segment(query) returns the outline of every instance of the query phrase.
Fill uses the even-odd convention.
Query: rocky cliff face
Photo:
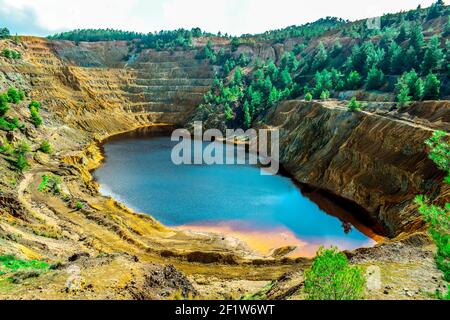
[[[324,103],[309,103],[302,101],[287,101],[272,110],[268,117],[267,122],[271,127],[280,129],[281,139],[280,161],[284,166],[297,180],[331,192],[355,202],[365,209],[372,219],[381,223],[390,237],[419,230],[423,226],[421,218],[413,203],[414,197],[418,194],[425,194],[435,197],[449,198],[449,189],[441,182],[444,176],[428,158],[423,142],[430,137],[432,130],[450,130],[450,106],[448,102],[427,102],[413,105],[402,111],[390,111],[389,107],[379,103],[372,103],[362,112],[353,113],[347,111],[344,104],[337,101],[331,101]]]

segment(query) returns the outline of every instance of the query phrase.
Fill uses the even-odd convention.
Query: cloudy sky
[[[424,7],[430,6],[435,0],[274,0],[69,0],[0,0],[0,27],[6,26],[14,33],[45,36],[52,33],[79,28],[111,28],[144,32],[152,32],[156,30],[199,27],[210,32],[216,32],[220,31],[235,35],[246,33],[257,33],[273,29],[310,22],[326,16],[335,16],[352,20],[369,17],[378,16],[388,12],[396,12],[415,8],[420,4]],[[450,0],[445,0],[446,4],[450,4]]]

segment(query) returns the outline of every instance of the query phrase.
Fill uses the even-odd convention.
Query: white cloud
[[[207,31],[216,32],[220,30],[231,34],[254,33],[312,21],[325,16],[336,16],[352,20],[415,8],[419,4],[429,6],[434,0],[315,0],[165,0],[79,0],[75,1],[53,0],[0,0],[1,7],[0,14],[0,23],[9,12],[20,12],[24,14],[33,14],[37,24],[35,33],[42,33],[44,29],[52,32],[80,28],[113,28],[146,32],[164,29],[173,29],[181,27],[190,28],[198,26]],[[446,0],[447,5],[450,0]]]

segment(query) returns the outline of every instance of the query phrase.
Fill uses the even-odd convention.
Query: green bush
[[[339,252],[337,248],[333,248],[329,249],[321,248],[317,253],[310,270],[305,272],[305,290],[309,300],[356,300],[363,299],[365,287],[365,279],[360,268],[350,266],[345,255]]]
[[[22,140],[22,141],[19,142],[16,149],[17,149],[16,152],[20,154],[25,154],[31,151],[31,148],[27,141]]]
[[[33,107],[37,109],[38,111],[41,107],[41,103],[38,102],[34,100],[32,100],[29,105],[30,110]]]
[[[84,206],[81,202],[77,201],[79,202],[76,202],[76,208],[77,210],[81,210],[85,207]]]
[[[39,148],[40,151],[47,154],[51,154],[52,153],[52,149],[50,143],[46,140],[44,140],[41,144]]]
[[[2,51],[2,54],[5,58],[9,58],[7,59],[11,58],[12,54],[10,50],[6,48],[5,47]]]
[[[25,170],[29,167],[29,165],[24,154],[18,154],[17,158],[16,159],[13,163],[16,169],[20,172],[24,171]]]
[[[14,119],[13,119],[10,121],[6,120],[8,119],[2,118],[0,116],[0,130],[7,131],[15,131],[13,130],[17,129],[17,124],[16,124]]]
[[[43,175],[42,178],[41,182],[38,187],[39,192],[49,192],[55,194],[60,194],[61,192],[61,181],[60,177],[53,174],[49,174],[51,175]]]
[[[39,112],[37,108],[33,106],[31,106],[30,109],[31,118],[33,123],[36,127],[39,127],[42,123],[43,122],[41,117],[39,116]]]
[[[313,98],[312,94],[308,92],[308,93],[305,94],[305,100],[307,101],[311,101]]]
[[[356,97],[352,97],[352,98],[347,106],[348,110],[352,112],[357,111],[361,109],[361,103],[357,101]]]
[[[330,98],[330,92],[328,90],[324,90],[324,92],[323,90],[320,96],[320,99],[325,101],[326,100]]]
[[[14,147],[5,139],[0,146],[0,152],[11,156],[14,155],[15,151]]]
[[[16,88],[10,87],[7,92],[7,94],[9,98],[10,102],[16,104],[21,101],[21,95],[18,93],[20,92],[15,89]]]
[[[12,255],[4,255],[0,257],[0,273],[13,273],[19,271],[23,269],[38,270],[44,270],[49,268],[49,264],[43,261],[33,260],[24,260],[18,259]]]

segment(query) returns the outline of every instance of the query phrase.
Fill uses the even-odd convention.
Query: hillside
[[[260,127],[281,129],[281,162],[287,172],[297,181],[325,194],[339,197],[354,203],[361,213],[361,218],[381,232],[384,239],[374,248],[346,252],[352,263],[365,268],[372,265],[379,267],[385,276],[382,288],[368,293],[368,299],[428,299],[444,282],[433,260],[435,249],[413,198],[418,194],[425,194],[438,204],[448,203],[450,188],[442,181],[445,175],[429,158],[424,142],[436,130],[450,132],[449,71],[449,7],[440,6],[381,17],[381,29],[367,29],[367,21],[348,22],[330,17],[308,25],[238,38],[207,34],[199,30],[170,32],[148,35],[110,31],[78,31],[54,36],[49,39],[26,36],[1,39],[0,76],[1,110],[0,121],[0,297],[7,299],[23,298],[58,299],[161,299],[196,296],[207,298],[238,298],[258,291],[271,281],[273,286],[266,294],[267,298],[301,298],[293,288],[302,287],[303,272],[310,263],[309,259],[257,255],[240,241],[217,234],[175,230],[164,226],[147,214],[138,214],[112,199],[101,195],[90,173],[103,162],[100,143],[112,135],[149,126],[164,125],[189,126],[195,120],[203,120],[206,127]],[[349,112],[348,103],[353,96],[361,103],[359,112]]]

